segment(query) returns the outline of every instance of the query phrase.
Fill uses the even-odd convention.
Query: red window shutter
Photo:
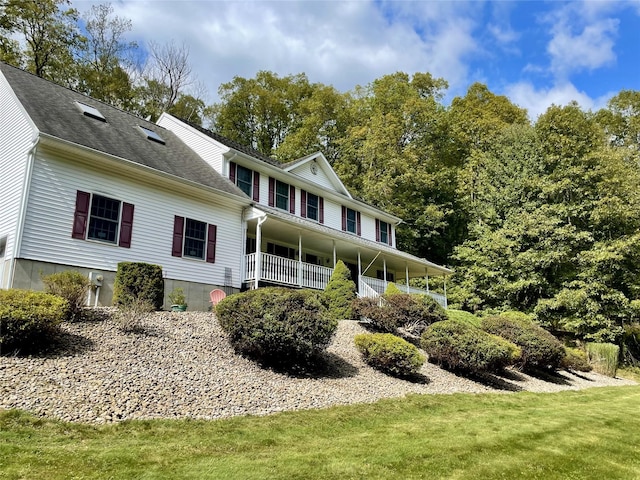
[[[269,177],[269,183],[268,200],[268,204],[270,207],[274,207],[275,203],[275,180],[273,177]]]
[[[357,235],[360,236],[361,236],[361,214],[359,211],[356,213],[357,219]]]
[[[206,252],[206,262],[211,263],[215,263],[216,246],[217,226],[210,224],[208,227],[207,245]]]
[[[295,187],[292,185],[290,185],[290,199],[289,197],[290,212],[291,214],[295,214]]]
[[[306,192],[305,190],[301,190],[301,203],[300,201],[301,209],[301,217],[306,218],[307,214]]]
[[[236,176],[237,166],[235,162],[230,162],[229,167],[229,177],[230,181],[234,184],[236,184]]]
[[[131,244],[132,232],[132,228],[134,212],[134,205],[127,203],[123,203],[122,208],[122,215],[120,227],[119,246],[125,248],[130,248]]]
[[[343,206],[341,207],[342,213],[342,230],[345,231],[346,231],[347,227],[347,210],[345,206]]]
[[[90,205],[90,193],[79,191],[77,191],[73,226],[72,233],[72,238],[84,239],[85,237]]]
[[[184,217],[175,216],[174,221],[173,239],[172,250],[172,256],[182,257],[183,234],[184,232]]]
[[[323,224],[324,222],[324,201],[323,197],[319,197],[318,199],[319,207],[319,223]]]
[[[259,202],[260,197],[259,192],[260,176],[258,172],[253,172],[253,199],[255,202]]]
[[[380,242],[380,223],[379,219],[376,219],[375,222],[376,240],[378,242]]]

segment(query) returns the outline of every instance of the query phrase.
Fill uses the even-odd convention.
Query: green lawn
[[[23,479],[123,478],[308,479],[470,478],[623,479],[640,478],[640,386],[592,389],[551,394],[415,395],[405,399],[321,410],[285,413],[266,417],[245,417],[216,421],[134,421],[121,424],[97,427],[44,420],[16,411],[0,411],[0,478]]]

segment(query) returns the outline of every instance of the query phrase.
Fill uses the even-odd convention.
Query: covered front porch
[[[348,267],[357,286],[359,296],[374,297],[383,294],[389,283],[394,282],[400,289],[409,293],[420,293],[429,295],[445,308],[447,307],[446,284],[444,292],[429,291],[429,277],[445,277],[452,272],[445,268],[382,244],[364,239],[358,236],[299,219],[277,213],[247,219],[247,252],[243,259],[243,283],[247,289],[269,284],[323,290],[329,281],[338,260],[342,260]],[[409,287],[412,278],[422,278],[425,282],[426,290]]]

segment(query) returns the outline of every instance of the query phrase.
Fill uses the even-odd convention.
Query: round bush
[[[406,328],[416,335],[420,335],[428,325],[439,321],[446,320],[446,314],[444,309],[431,297],[427,295],[418,295],[401,293],[386,294],[379,298],[358,298],[353,303],[356,314],[368,320],[374,328],[387,333],[395,333],[399,327]]]
[[[518,345],[522,351],[521,358],[517,365],[521,369],[558,369],[565,354],[562,343],[541,327],[525,319],[515,317],[509,318],[502,316],[493,316],[482,319],[482,330],[497,335]]]
[[[452,320],[468,324],[475,327],[480,328],[481,324],[481,319],[473,314],[467,311],[451,309],[447,309],[446,314],[449,320]]]
[[[69,309],[69,320],[75,320],[81,318],[84,304],[87,300],[87,294],[91,286],[91,281],[85,276],[77,271],[65,271],[48,275],[42,277],[46,292],[63,298],[68,301]]]
[[[512,364],[519,358],[520,350],[516,345],[501,338],[490,334],[468,324],[452,320],[448,320],[432,324],[421,336],[421,346],[428,355],[430,361],[448,369],[472,372],[478,372],[487,371],[492,372],[499,371],[505,367]]]
[[[285,365],[290,365],[306,362],[326,348],[330,342],[338,324],[337,320],[330,317],[320,299],[319,293],[309,290],[296,290],[273,287],[254,290],[228,296],[217,305],[215,311],[220,325],[227,334],[232,345],[237,352],[258,359]]]
[[[113,303],[117,306],[129,306],[140,300],[153,305],[155,310],[161,310],[164,299],[164,280],[161,266],[139,262],[119,262],[117,268],[114,285]]]
[[[49,336],[56,330],[58,325],[69,316],[69,306],[66,300],[58,296],[42,292],[13,289],[11,290],[0,290],[0,350],[4,353],[17,349],[31,350],[43,346]]]
[[[362,354],[365,362],[371,366],[381,371],[395,376],[404,377],[415,375],[423,365],[426,359],[415,346],[403,339],[388,333],[379,333],[377,334],[361,334],[356,336],[354,340],[356,346]]]
[[[589,363],[588,357],[586,352],[578,348],[573,348],[565,347],[565,355],[562,360],[560,365],[563,369],[568,370],[583,372],[588,372],[592,370],[592,367]]]

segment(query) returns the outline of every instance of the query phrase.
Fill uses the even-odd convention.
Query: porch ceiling
[[[409,278],[420,277],[426,274],[430,276],[440,276],[450,274],[451,270],[406,253],[362,238],[355,235],[336,230],[298,217],[292,217],[282,212],[272,212],[269,208],[267,220],[262,224],[262,234],[263,238],[297,249],[299,236],[302,236],[302,250],[317,252],[332,260],[333,255],[333,246],[335,241],[337,259],[352,263],[357,265],[358,251],[360,252],[363,271],[373,262],[366,275],[375,277],[375,271],[382,269],[385,261],[388,270],[398,272],[398,279],[404,278],[405,267],[409,267]],[[248,232],[255,235],[257,224],[257,218],[252,218],[247,221]]]

